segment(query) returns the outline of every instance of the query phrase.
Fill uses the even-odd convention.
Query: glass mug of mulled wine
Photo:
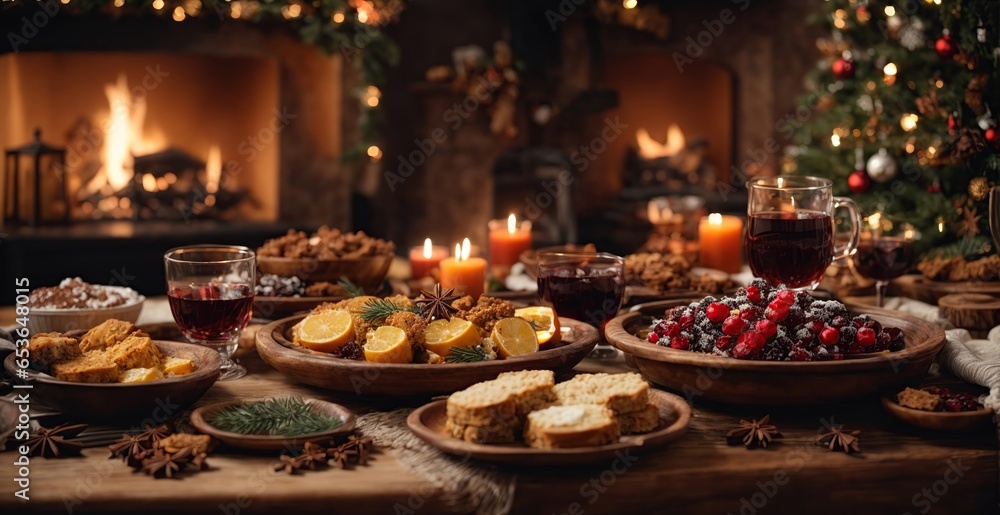
[[[538,256],[537,275],[538,289],[541,299],[551,305],[558,316],[574,319],[588,324],[602,331],[606,323],[617,315],[623,303],[625,288],[624,259],[617,255],[595,252],[540,252]],[[617,356],[617,350],[602,342],[590,356],[596,358],[612,358]]]
[[[241,332],[248,324],[252,315],[256,268],[255,253],[246,247],[221,245],[193,245],[168,250],[164,256],[169,304],[174,319],[183,335],[191,341],[217,350],[222,355],[222,373],[219,380],[235,379],[246,374],[246,369],[233,361],[231,357],[236,350]]]
[[[851,199],[833,196],[832,181],[823,178],[803,176],[777,176],[752,180],[748,185],[748,221],[745,239],[745,252],[753,274],[775,285],[782,284],[791,289],[808,290],[816,288],[833,259],[850,256],[856,251],[861,223],[860,211]],[[848,211],[851,227],[850,237],[842,244],[836,244],[834,217],[835,210],[842,207]]]

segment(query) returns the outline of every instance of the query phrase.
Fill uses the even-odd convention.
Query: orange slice
[[[368,334],[364,348],[366,361],[378,363],[410,363],[413,358],[412,348],[404,331],[398,327],[388,326],[381,326]]]
[[[541,306],[532,306],[515,310],[515,316],[524,319],[530,323],[535,330],[539,345],[554,344],[561,342],[561,331],[558,317],[552,308]]]
[[[480,343],[479,333],[475,326],[467,320],[452,317],[450,320],[438,319],[429,323],[425,331],[425,346],[428,350],[446,358],[452,347],[474,347]]]
[[[491,334],[491,338],[497,346],[498,353],[504,357],[519,356],[533,353],[538,351],[539,345],[535,330],[529,322],[522,318],[515,317],[500,320],[495,324]]]
[[[340,309],[336,310],[322,311],[308,316],[299,324],[297,332],[297,343],[307,348],[321,352],[331,352],[352,341],[355,337],[353,320],[349,312],[345,310]]]

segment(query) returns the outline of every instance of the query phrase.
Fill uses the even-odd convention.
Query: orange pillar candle
[[[448,252],[446,247],[432,245],[431,239],[427,238],[422,246],[412,247],[409,253],[409,258],[411,266],[411,279],[419,279],[425,277],[430,276],[433,269],[438,268],[441,261],[448,257]]]
[[[519,261],[520,255],[525,251],[531,248],[531,222],[526,220],[519,223],[514,214],[510,214],[507,220],[490,220],[489,225],[489,251],[490,263],[494,270],[494,274],[504,278],[509,272],[510,267]]]
[[[477,257],[470,257],[470,240],[466,237],[461,245],[456,245],[454,257],[446,258],[440,262],[440,283],[444,289],[454,288],[456,292],[465,295],[470,295],[477,300],[483,293],[485,289],[485,271],[487,263],[485,259]]]
[[[742,265],[741,257],[743,222],[738,216],[724,216],[718,213],[713,213],[701,220],[699,227],[700,256],[701,266],[720,270],[729,273],[739,273]]]

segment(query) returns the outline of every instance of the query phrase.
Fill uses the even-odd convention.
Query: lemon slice
[[[160,370],[153,368],[135,368],[124,371],[121,376],[120,382],[125,383],[149,382],[165,378],[163,374]]]
[[[364,348],[366,361],[378,363],[408,363],[412,361],[413,357],[412,349],[404,331],[399,328],[391,326],[382,326],[368,334]]]
[[[349,312],[345,310],[331,310],[317,313],[307,316],[300,324],[297,331],[297,343],[307,348],[322,352],[331,352],[352,341],[354,337],[354,325],[353,320]]]
[[[497,346],[499,354],[506,358],[507,357],[529,354],[539,351],[539,343],[535,330],[529,322],[522,318],[514,318],[501,319],[495,324],[491,334],[491,338]]]
[[[452,317],[450,320],[438,319],[429,323],[425,331],[425,348],[445,358],[453,347],[474,347],[480,343],[479,333],[475,326],[467,320]]]
[[[561,342],[561,331],[558,317],[552,308],[541,306],[533,306],[515,310],[515,316],[524,319],[530,323],[535,330],[539,345],[554,344]]]

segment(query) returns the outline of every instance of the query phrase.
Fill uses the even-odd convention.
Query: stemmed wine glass
[[[614,358],[619,354],[616,349],[604,343],[603,330],[606,323],[618,314],[624,299],[625,283],[623,258],[609,253],[587,252],[539,252],[537,277],[539,294],[544,301],[551,303],[557,315],[582,321],[598,329],[602,336],[601,342],[589,357],[605,359]]]
[[[880,213],[874,213],[863,219],[857,249],[853,257],[853,263],[856,269],[862,276],[876,280],[876,298],[878,307],[883,307],[886,287],[890,281],[906,273],[913,265],[916,257],[915,242],[921,237],[911,224],[891,219]]]
[[[222,373],[220,380],[236,379],[245,375],[246,369],[232,360],[231,356],[237,347],[241,332],[251,320],[256,268],[255,252],[243,246],[209,245],[194,245],[170,250],[164,254],[169,304],[174,318],[182,333],[191,341],[217,350],[222,355]]]

